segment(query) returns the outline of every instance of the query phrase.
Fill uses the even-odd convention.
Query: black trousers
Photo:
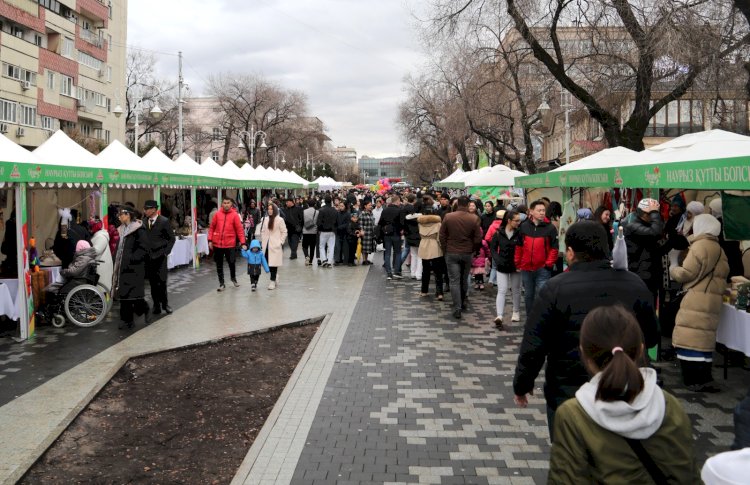
[[[217,273],[220,285],[224,285],[224,277],[223,260],[226,258],[229,269],[231,281],[236,281],[235,263],[236,259],[236,248],[218,248],[214,247],[214,259],[216,266]]]
[[[709,383],[713,381],[712,374],[712,362],[697,361],[689,361],[681,359],[677,359],[680,361],[683,382],[685,386],[694,385],[701,385]]]
[[[120,319],[126,323],[132,323],[133,321],[134,315],[143,315],[150,310],[144,298],[138,299],[120,300]]]
[[[348,249],[347,254],[347,264],[354,264],[355,260],[357,244],[358,242],[358,238],[351,238],[347,237],[347,245]]]
[[[431,275],[434,271],[436,283],[436,295],[443,295],[443,282],[446,271],[444,257],[434,258],[435,259],[422,260],[423,268],[422,272],[421,289],[422,293],[429,293],[429,286]]]
[[[168,305],[167,282],[167,257],[163,256],[158,258],[148,260],[146,264],[146,276],[149,282],[152,300],[154,304],[155,308]]]
[[[302,234],[302,247],[303,253],[305,258],[314,259],[316,249],[317,245],[316,241],[317,237],[317,234]]]
[[[297,259],[297,252],[300,239],[300,234],[295,232],[290,232],[288,236],[289,244],[291,252],[291,259]]]

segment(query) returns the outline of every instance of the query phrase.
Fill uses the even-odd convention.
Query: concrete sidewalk
[[[286,261],[279,273],[279,288],[273,291],[267,290],[268,276],[262,277],[258,291],[251,294],[249,281],[238,264],[241,288],[230,287],[223,293],[211,292],[86,361],[0,408],[0,483],[15,483],[128,359],[135,356],[166,350],[315,318],[327,317],[303,359],[305,364],[298,367],[282,398],[297,405],[282,414],[275,409],[274,421],[284,425],[257,438],[256,444],[272,443],[277,451],[273,457],[274,463],[287,466],[296,462],[315,413],[318,403],[367,273],[367,267],[323,269],[304,266],[304,260]],[[286,454],[279,453],[284,445]]]

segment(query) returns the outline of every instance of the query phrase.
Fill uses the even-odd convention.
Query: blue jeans
[[[384,236],[384,261],[387,274],[391,275],[395,273],[400,275],[401,271],[401,262],[402,264],[401,255],[401,236],[396,234],[388,236]],[[391,259],[391,253],[392,255],[392,262]]]
[[[534,271],[521,271],[522,279],[525,295],[525,304],[527,316],[530,315],[534,300],[537,292],[539,292],[550,278],[551,276],[551,271],[544,267]]]
[[[447,272],[450,283],[450,289],[454,310],[461,310],[465,303],[469,285],[470,271],[472,263],[472,254],[452,253],[446,253],[445,258]]]

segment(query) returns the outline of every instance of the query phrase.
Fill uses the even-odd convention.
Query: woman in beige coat
[[[268,289],[272,290],[276,288],[276,284],[278,269],[283,263],[283,245],[287,237],[287,230],[285,222],[279,215],[279,208],[271,202],[268,206],[266,214],[256,228],[255,234],[260,240],[263,252],[270,268],[270,276],[271,280]]]
[[[442,249],[439,242],[439,235],[441,224],[441,220],[440,216],[435,214],[433,209],[434,201],[431,197],[424,197],[422,215],[417,218],[418,225],[420,236],[420,241],[418,251],[418,255],[422,262],[422,268],[421,291],[420,296],[425,297],[429,294],[430,273],[434,272],[436,281],[436,296],[437,300],[443,300],[443,277],[446,273],[445,263]]]
[[[711,375],[712,355],[716,340],[716,335],[729,268],[727,258],[719,244],[720,223],[713,215],[703,214],[693,217],[693,235],[689,237],[690,246],[687,256],[681,266],[670,266],[670,274],[673,280],[683,284],[683,289],[687,291],[681,303],[676,317],[673,335],[673,345],[681,364],[683,380],[687,388],[696,392],[718,392]]]

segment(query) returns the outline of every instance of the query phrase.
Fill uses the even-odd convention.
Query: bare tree
[[[125,98],[126,132],[131,143],[137,135],[139,141],[146,135],[155,135],[159,142],[159,146],[165,154],[171,158],[175,156],[177,151],[177,131],[178,105],[175,90],[177,83],[158,78],[155,73],[155,59],[152,54],[139,50],[131,50],[127,52]],[[163,113],[160,117],[149,116],[149,112],[157,104]],[[135,113],[137,109],[139,113],[139,132],[135,134]],[[140,144],[139,151],[148,144]]]
[[[307,107],[306,95],[299,91],[285,89],[257,75],[227,73],[209,78],[209,89],[211,95],[217,98],[224,116],[223,121],[225,140],[225,152],[228,152],[232,136],[238,133],[262,130],[267,136],[266,141],[268,148],[264,153],[254,153],[260,156],[259,160],[268,161],[274,149],[283,150],[288,146],[292,146],[309,135],[301,126],[300,120],[305,118]],[[248,136],[243,134],[242,138],[248,159],[251,158],[251,141]]]

